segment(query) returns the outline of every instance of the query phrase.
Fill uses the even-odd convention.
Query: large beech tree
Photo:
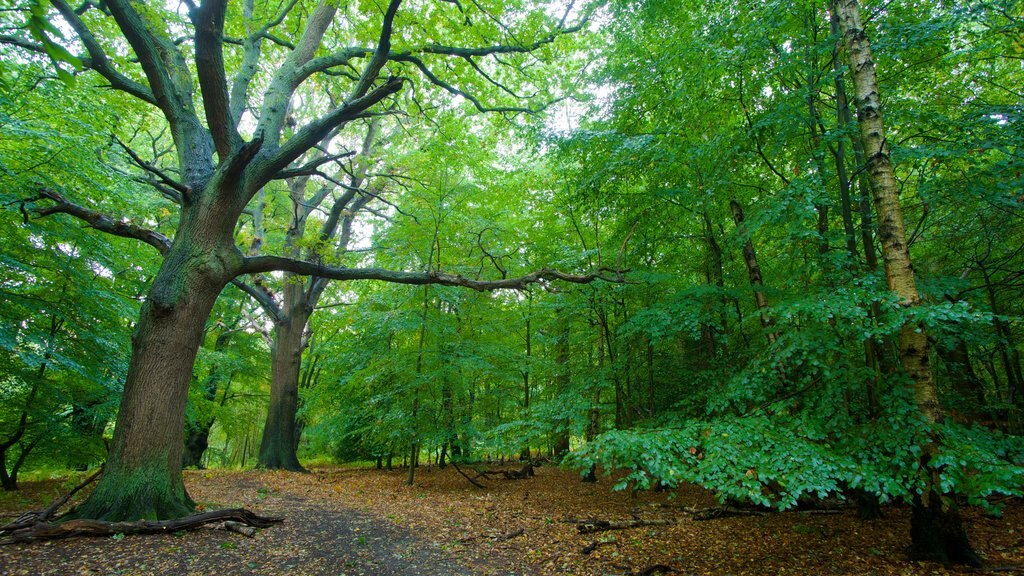
[[[74,8],[64,0],[51,2],[86,52],[78,59],[62,53],[43,31],[30,38],[3,38],[25,50],[81,65],[102,77],[111,88],[156,107],[173,139],[174,165],[161,167],[129,152],[138,165],[148,171],[155,187],[177,203],[179,220],[173,238],[98,212],[69,198],[74,192],[47,188],[37,192],[36,214],[43,216],[61,213],[80,218],[98,230],[147,242],[164,256],[150,287],[132,337],[132,354],[106,468],[93,494],[77,509],[77,516],[110,520],[178,517],[195,507],[184,489],[181,473],[183,426],[189,381],[205,324],[220,290],[241,276],[281,272],[337,280],[371,279],[417,285],[438,284],[483,289],[521,288],[544,279],[586,283],[600,276],[595,273],[576,275],[545,269],[521,276],[488,281],[435,271],[412,272],[374,268],[345,268],[283,256],[245,255],[236,244],[235,232],[253,197],[272,181],[298,175],[311,166],[295,164],[329,135],[355,120],[383,113],[381,102],[395,97],[414,81],[400,75],[405,71],[486,111],[517,112],[530,110],[502,80],[537,62],[535,55],[581,25],[567,26],[568,12],[560,19],[538,12],[521,19],[527,6],[512,6],[516,23],[494,25],[503,13],[499,2],[488,13],[466,14],[459,3],[418,3],[407,9],[436,14],[429,28],[417,15],[402,15],[401,0],[361,3],[368,13],[339,14],[338,3],[289,1],[276,14],[259,14],[252,0],[237,8],[224,0],[185,1],[187,19],[158,6],[124,0],[113,0]],[[337,105],[294,128],[288,125],[289,109],[314,82],[331,86]],[[501,98],[489,107],[479,92],[487,85],[500,87]],[[437,43],[438,35],[450,28],[461,47]],[[466,83],[444,77],[449,70],[474,76]],[[245,29],[241,39],[225,33],[229,20],[233,30]],[[121,57],[129,47],[135,58]],[[451,17],[437,19],[440,9]],[[105,38],[115,29],[119,37]]]

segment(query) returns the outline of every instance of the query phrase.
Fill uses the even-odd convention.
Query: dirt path
[[[339,507],[337,502],[330,503],[330,508],[318,504],[313,497],[285,492],[272,492],[246,480],[231,488],[237,494],[254,495],[256,508],[263,514],[287,517],[284,523],[262,531],[251,539],[230,532],[209,528],[177,535],[68,540],[32,545],[0,547],[0,575],[175,575],[274,575],[278,574],[350,576],[373,575],[465,575],[481,573],[460,565],[440,550],[418,537],[410,530],[395,526],[358,511]]]

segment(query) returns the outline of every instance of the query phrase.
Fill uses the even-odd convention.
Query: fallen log
[[[212,523],[230,521],[255,528],[266,528],[285,519],[260,516],[249,510],[240,508],[209,511],[181,518],[159,521],[111,522],[87,519],[76,519],[58,523],[38,522],[29,526],[9,531],[0,541],[0,545],[67,538],[82,536],[98,537],[119,534],[131,535],[138,534],[160,534],[195,529]]]
[[[487,478],[492,475],[501,476],[508,480],[513,480],[526,479],[535,476],[534,468],[532,464],[527,464],[517,470],[507,470],[499,469],[483,470],[477,471],[476,479],[483,477]]]
[[[222,529],[240,534],[250,538],[256,536],[257,528],[235,521],[227,521],[222,524]]]
[[[647,520],[633,519],[631,520],[586,520],[578,522],[576,527],[579,533],[585,534],[603,531],[626,529],[649,526],[658,526],[671,525],[675,521],[664,519],[657,519]]]

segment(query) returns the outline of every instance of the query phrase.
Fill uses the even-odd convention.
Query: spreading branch
[[[106,215],[71,202],[55,191],[50,189],[42,189],[38,197],[28,200],[32,202],[45,199],[54,202],[54,205],[45,208],[39,207],[32,210],[37,217],[44,217],[59,213],[68,214],[86,222],[93,228],[112,235],[139,240],[155,248],[162,254],[169,252],[171,245],[171,240],[158,232],[137,226],[124,221],[114,219]]]
[[[246,274],[256,274],[279,271],[344,281],[355,280],[377,280],[394,283],[414,285],[426,285],[435,284],[464,287],[480,291],[506,289],[521,290],[532,284],[545,281],[560,281],[577,284],[586,284],[599,280],[610,282],[622,282],[622,272],[606,270],[582,275],[575,275],[551,269],[543,269],[521,276],[496,280],[482,280],[467,278],[460,275],[434,271],[422,272],[411,272],[390,270],[379,268],[352,268],[336,267],[315,263],[275,256],[246,257],[239,273]],[[615,272],[616,276],[607,276],[606,272]]]
[[[106,79],[112,88],[128,93],[148,103],[156,105],[157,101],[152,91],[147,87],[125,76],[116,70],[97,40],[93,34],[79,17],[79,13],[75,10],[64,0],[53,0],[53,5],[72,28],[78,36],[90,57],[82,59],[83,66],[94,70]]]

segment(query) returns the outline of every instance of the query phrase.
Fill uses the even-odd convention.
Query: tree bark
[[[861,24],[858,0],[838,0],[833,3],[844,39],[849,64],[854,83],[860,134],[867,160],[867,167],[878,223],[888,288],[899,298],[901,307],[914,307],[920,304],[915,272],[910,258],[899,199],[899,186],[894,174],[883,122],[879,88],[869,40]],[[978,565],[982,563],[970,546],[954,500],[941,493],[937,471],[930,468],[930,460],[936,450],[934,425],[941,421],[942,414],[930,361],[930,343],[923,324],[906,323],[899,332],[899,352],[903,368],[911,379],[912,391],[918,414],[933,429],[922,449],[921,470],[925,483],[922,494],[914,499],[911,535],[911,556],[915,558]]]
[[[308,318],[302,312],[294,311],[275,324],[272,352],[272,367],[270,399],[258,459],[258,467],[268,469],[282,469],[294,471],[306,471],[299,462],[296,453],[296,417],[298,406],[298,386],[302,352],[305,347],[303,336]],[[291,284],[292,289],[302,287]]]
[[[756,306],[759,311],[762,327],[766,330],[765,334],[769,344],[774,344],[778,336],[774,330],[774,321],[765,311],[768,307],[768,302],[763,290],[763,279],[753,244],[749,233],[744,223],[744,216],[741,206],[734,198],[730,204],[736,226],[744,241],[742,251],[744,260],[748,273],[749,281],[754,292]]]
[[[201,342],[205,323],[220,292],[234,274],[233,267],[240,266],[241,258],[231,239],[231,225],[213,211],[206,211],[208,216],[185,214],[176,240],[163,262],[140,312],[140,319],[132,338],[132,355],[107,464],[94,492],[74,513],[75,517],[109,521],[170,519],[188,515],[194,508],[194,503],[186,492],[181,473],[185,412],[193,365]]]

